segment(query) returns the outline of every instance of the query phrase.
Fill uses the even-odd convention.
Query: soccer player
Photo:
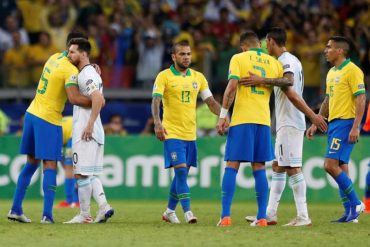
[[[73,116],[67,116],[62,118],[62,127],[63,139],[64,153],[62,163],[65,172],[64,193],[65,191],[66,200],[59,203],[55,208],[70,208],[79,207],[79,203],[77,191],[76,186],[76,181],[74,177],[72,157],[72,128]]]
[[[41,159],[43,162],[43,170],[44,176],[43,180],[44,206],[41,223],[54,223],[52,211],[56,190],[56,175],[57,161],[62,160],[62,130],[61,126],[62,118],[62,113],[67,97],[70,103],[86,107],[91,107],[91,100],[88,98],[79,94],[77,80],[78,69],[67,60],[67,52],[53,54],[48,60],[45,65],[37,88],[35,97],[28,108],[25,115],[24,122],[24,128],[20,148],[20,152],[27,155],[27,161],[19,175],[11,209],[8,214],[8,219],[24,223],[31,223],[30,219],[26,217],[23,213],[22,205],[27,188],[30,183],[32,176],[38,168]],[[83,37],[83,34],[72,32],[67,36],[67,42],[74,37]]]
[[[311,221],[308,214],[306,199],[306,185],[301,168],[302,166],[302,155],[304,132],[306,128],[304,113],[309,117],[311,121],[323,131],[327,131],[327,126],[324,119],[321,115],[317,115],[310,109],[302,98],[303,86],[303,72],[301,63],[296,57],[287,51],[285,46],[287,37],[284,29],[276,27],[271,29],[267,36],[266,41],[267,49],[270,55],[277,57],[283,67],[284,77],[293,83],[293,86],[279,87],[274,87],[276,111],[276,127],[277,133],[275,145],[275,154],[276,158],[272,165],[273,170],[271,186],[267,211],[267,220],[269,225],[277,224],[277,210],[280,199],[286,184],[286,173],[289,177],[289,183],[292,187],[298,216],[285,226],[304,226],[311,225]],[[267,78],[261,77],[257,75],[252,75],[239,83],[245,85],[267,85],[281,79]],[[246,216],[247,221],[255,221],[255,216]]]
[[[187,182],[187,178],[190,167],[197,167],[196,124],[196,107],[197,95],[199,94],[210,110],[217,115],[220,113],[220,105],[215,101],[209,88],[208,83],[203,74],[190,68],[191,60],[191,50],[189,44],[185,41],[181,41],[173,45],[171,57],[174,63],[170,68],[162,71],[158,74],[154,84],[152,104],[152,113],[154,120],[156,137],[161,141],[164,141],[164,149],[165,169],[173,168],[175,175],[171,184],[170,189],[167,209],[163,214],[162,219],[170,223],[178,224],[180,222],[175,213],[176,206],[180,200],[184,214],[186,223],[192,224],[197,223],[197,219],[193,214],[190,207],[190,191]],[[163,98],[163,124],[160,118],[160,105]]]
[[[359,127],[364,113],[366,97],[365,95],[364,76],[363,72],[353,63],[347,57],[350,47],[348,40],[344,37],[340,36],[334,36],[329,39],[324,52],[327,61],[334,65],[328,72],[326,80],[326,96],[321,106],[319,114],[328,119],[329,123],[328,136],[328,146],[324,163],[324,168],[337,182],[345,211],[343,216],[332,222],[357,222],[360,213],[364,211],[365,206],[358,198],[353,186],[352,182],[348,175],[348,163],[354,144],[358,142],[360,133]],[[306,132],[306,136],[311,140],[318,127],[313,124]]]
[[[73,111],[73,129],[72,144],[74,173],[77,180],[79,201],[80,201],[80,213],[66,223],[92,223],[93,220],[90,214],[90,203],[92,195],[100,207],[94,223],[105,223],[114,213],[113,208],[108,204],[101,181],[97,176],[102,173],[103,167],[104,137],[104,131],[100,116],[100,111],[104,104],[103,89],[103,85],[101,77],[90,63],[89,56],[91,50],[91,46],[88,40],[83,38],[76,38],[69,41],[68,57],[71,62],[76,65],[80,72],[77,79],[80,93],[91,99],[92,104],[91,109],[77,106],[75,105]]]
[[[368,170],[366,178],[365,193],[364,197],[365,211],[366,213],[370,213],[370,162],[368,165]],[[365,124],[364,123],[363,130],[369,132],[370,130],[370,104],[369,102],[368,109]]]
[[[270,116],[269,101],[272,90],[272,85],[257,86],[246,87],[238,84],[239,78],[246,77],[251,73],[257,73],[264,77],[271,78],[279,78],[283,77],[283,71],[282,66],[279,61],[264,52],[260,47],[260,43],[256,34],[252,31],[247,31],[240,36],[240,45],[243,52],[235,55],[231,59],[229,69],[228,84],[224,93],[223,102],[217,128],[219,134],[223,134],[228,126],[226,119],[228,110],[235,99],[232,118],[227,138],[225,156],[226,166],[222,182],[222,207],[221,218],[217,225],[220,226],[231,226],[231,205],[236,186],[236,176],[241,162],[251,162],[253,173],[255,180],[255,187],[258,209],[257,220],[250,225],[255,226],[267,226],[266,212],[268,193],[268,184],[265,169],[265,162],[274,159],[271,136],[270,125]],[[284,86],[293,85],[290,81],[283,78],[274,83],[273,85]]]

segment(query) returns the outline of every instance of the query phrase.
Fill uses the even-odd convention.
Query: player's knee
[[[300,173],[301,173],[301,168],[299,167],[290,167],[286,169],[286,170],[288,174],[288,176],[292,176],[297,174]]]

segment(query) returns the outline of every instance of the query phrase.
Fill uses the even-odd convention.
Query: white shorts
[[[76,143],[72,145],[73,157],[73,163],[74,173],[87,176],[98,175],[103,171],[103,161],[104,145],[100,145],[94,140],[86,142],[86,141],[81,140]]]
[[[275,154],[278,165],[283,167],[287,166],[292,167],[302,167],[302,153],[303,145],[304,131],[296,129],[297,128],[286,126],[288,127],[283,127],[279,129],[276,136],[275,149]]]

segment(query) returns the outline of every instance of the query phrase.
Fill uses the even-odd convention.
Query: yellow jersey
[[[271,122],[270,117],[269,101],[273,88],[272,86],[251,86],[249,87],[238,85],[236,95],[232,117],[230,125],[231,126],[248,123],[258,124],[270,126]],[[278,78],[283,77],[283,69],[281,63],[273,57],[267,54],[260,48],[252,48],[245,52],[237,54],[232,57],[230,63],[228,80],[233,79],[240,80],[240,78],[249,76],[249,72],[268,78]]]
[[[67,97],[65,87],[72,86],[78,86],[77,80],[78,70],[74,65],[70,63],[67,57],[67,52],[57,53],[49,58],[45,65],[36,91],[36,95],[26,111],[46,121],[55,125],[61,126],[62,115]]]
[[[355,97],[361,94],[365,94],[364,75],[360,68],[350,61],[350,59],[346,59],[338,68],[332,67],[329,71],[327,75],[326,82],[326,94],[329,98],[329,116],[328,120],[329,122],[334,119],[348,119],[355,118]]]
[[[158,74],[154,84],[153,92],[153,96],[157,96],[162,97],[163,105],[163,125],[167,132],[166,139],[177,139],[189,141],[192,141],[196,139],[196,105],[198,93],[209,88],[207,80],[202,73],[189,68],[187,71],[186,75],[182,75],[173,65],[170,68],[162,71]]]
[[[72,138],[72,131],[73,117],[71,116],[67,116],[62,118],[62,123],[63,141],[63,145],[66,145],[69,139]]]

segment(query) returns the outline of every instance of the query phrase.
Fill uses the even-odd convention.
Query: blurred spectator
[[[126,130],[124,129],[123,124],[123,120],[122,116],[118,114],[115,114],[111,116],[108,123],[104,125],[104,130],[106,135],[116,135],[125,136],[128,134]]]
[[[141,135],[153,135],[155,134],[154,129],[154,121],[153,117],[149,117],[143,130],[141,133]]]
[[[30,65],[31,81],[32,85],[37,85],[38,82],[42,73],[43,67],[48,58],[55,53],[60,52],[51,42],[51,40],[50,35],[46,32],[41,32],[39,36],[39,41],[37,44],[30,46],[27,57],[28,59],[28,64]]]
[[[3,135],[8,133],[9,129],[10,120],[8,116],[0,109],[0,135]]]
[[[2,0],[0,6],[0,28],[5,28],[5,20],[8,15],[15,15],[17,11],[17,7],[15,1],[16,0]]]
[[[43,30],[42,21],[42,14],[44,6],[44,0],[17,0],[17,6],[20,11],[21,15],[22,16],[25,29],[28,33],[30,39],[30,43],[33,44],[37,42],[38,41],[39,33]]]
[[[24,29],[19,27],[19,24],[17,19],[13,16],[7,16],[6,18],[5,25],[5,29],[0,29],[0,52],[14,47],[14,41],[13,43],[12,33],[16,31],[18,31],[20,35],[20,43],[21,45],[25,45],[29,44],[28,34],[27,33]]]
[[[27,67],[27,56],[29,49],[29,45],[21,45],[21,35],[19,31],[15,31],[12,33],[13,47],[5,52],[4,57],[4,63],[6,70],[5,70],[7,74],[6,78],[8,86],[15,87],[23,87],[29,85],[29,71]]]

